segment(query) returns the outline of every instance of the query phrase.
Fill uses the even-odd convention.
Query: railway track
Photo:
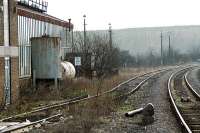
[[[188,71],[189,71],[191,67],[189,68],[182,69],[182,70],[172,74],[168,82],[168,88],[169,94],[173,109],[175,110],[176,114],[177,117],[183,128],[183,132],[192,133],[200,133],[200,101],[199,93],[198,95],[189,83],[187,79]]]
[[[171,69],[171,68],[169,69],[164,69],[158,70],[151,72],[146,73],[135,77],[128,80],[120,84],[112,89],[101,94],[97,96],[98,95],[88,97],[84,97],[76,99],[68,100],[64,102],[60,102],[55,104],[45,106],[33,111],[27,112],[13,116],[8,117],[1,120],[0,121],[1,122],[15,121],[19,119],[17,118],[24,119],[21,121],[24,121],[29,118],[30,118],[29,115],[40,112],[47,111],[54,109],[60,109],[61,107],[70,106],[71,104],[75,104],[77,103],[86,101],[94,98],[100,96],[113,93],[114,92],[118,92],[119,90],[119,95],[118,93],[117,97],[121,97],[129,95],[133,93],[139,89],[143,84],[151,78],[160,73]],[[49,115],[42,118],[29,123],[15,128],[13,127],[12,129],[12,126],[7,129],[3,130],[2,129],[2,133],[7,132],[11,132],[20,131],[24,132],[27,129],[35,127],[35,125],[37,125],[45,121],[60,117],[63,115],[61,114],[56,114],[52,115]],[[130,82],[134,82],[135,85],[130,87],[132,88],[130,89],[126,89],[123,87],[130,83],[133,84]],[[121,91],[122,90],[124,91]]]
[[[189,82],[188,79],[189,72],[187,72],[184,77],[186,84],[190,90],[191,90],[194,95],[197,95],[195,96],[200,98],[200,94],[198,93],[197,92],[192,86]]]
[[[41,125],[41,124],[47,121],[50,121],[54,119],[58,119],[63,115],[61,114],[55,114],[57,115],[53,115],[49,117],[42,119],[41,119],[37,121],[32,122],[28,121],[27,121],[23,123],[14,123],[6,128],[0,131],[0,133],[16,133],[27,132],[32,129],[37,127],[38,129]]]

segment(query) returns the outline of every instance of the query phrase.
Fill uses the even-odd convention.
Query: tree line
[[[82,59],[82,63],[83,61],[81,68],[82,73],[86,73],[91,70],[96,73],[96,76],[99,77],[107,76],[118,72],[119,67],[153,67],[161,65],[161,60],[161,56],[157,54],[151,49],[149,49],[148,53],[141,55],[131,55],[128,50],[120,50],[115,42],[111,44],[110,43],[110,38],[108,34],[88,33],[86,37],[87,38],[83,38],[82,32],[76,32],[74,36],[74,38],[72,48],[72,53],[81,53]],[[169,49],[164,49],[163,52],[162,61],[163,59],[163,63],[162,65],[169,65],[185,63],[186,62],[196,60],[200,57],[200,48],[191,48],[187,54],[184,54],[175,49],[171,48]]]

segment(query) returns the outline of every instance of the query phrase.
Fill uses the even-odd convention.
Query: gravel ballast
[[[158,75],[151,79],[146,83],[135,93],[128,97],[122,105],[117,112],[114,113],[107,117],[102,118],[102,124],[99,125],[92,130],[93,132],[106,133],[177,133],[181,132],[180,126],[177,121],[171,109],[170,104],[169,95],[168,97],[167,83],[168,79],[172,73],[171,70],[170,72],[166,72]],[[154,109],[155,113],[152,117],[143,117],[145,116],[139,114],[134,116],[130,118],[126,118],[124,114],[128,111],[134,110],[143,107],[149,103],[153,103],[155,110]]]

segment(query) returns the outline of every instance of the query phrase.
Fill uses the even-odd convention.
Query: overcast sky
[[[87,30],[91,30],[108,29],[108,23],[112,24],[113,29],[131,28],[140,27],[168,26],[187,25],[200,25],[200,0],[47,0],[49,3],[48,13],[62,19],[66,20],[71,17],[72,22],[75,26],[75,30],[83,30],[83,15],[86,14]]]

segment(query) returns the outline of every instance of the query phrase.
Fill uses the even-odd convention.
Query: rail
[[[44,108],[41,108],[37,110],[29,111],[31,112],[26,112],[22,114],[20,114],[6,118],[5,118],[1,120],[0,121],[1,122],[2,122],[13,119],[19,117],[28,115],[34,113],[47,110],[54,108],[60,107],[72,104],[79,103],[79,102],[88,100],[96,97],[100,96],[102,95],[93,95],[95,96],[86,97],[82,97],[84,98],[78,97],[81,99],[75,99],[69,100],[63,103],[60,103],[52,105],[48,105]],[[112,92],[114,91],[121,86],[130,82],[131,81],[132,81],[140,77],[151,74],[153,74],[144,79],[142,79],[142,81],[135,87],[129,92],[123,95],[129,95],[133,93],[137,90],[147,81],[151,78],[155,76],[157,74],[171,69],[172,68],[168,69],[170,68],[167,69],[162,69],[151,72],[146,73],[135,77],[128,80],[124,82],[123,82],[116,87],[115,87],[109,91],[103,93],[103,94],[107,94]],[[51,118],[51,119],[57,117],[62,116],[62,114],[57,114],[59,115],[55,115],[38,121],[30,123],[29,125],[25,125],[17,128],[15,129],[6,130],[6,132],[14,131],[25,128],[30,126],[35,125]]]
[[[186,83],[187,86],[198,99],[200,99],[200,94],[198,94],[189,82],[188,79],[189,72],[187,72],[184,77],[184,79]]]
[[[186,68],[180,70],[180,71],[173,73],[170,77],[168,81],[168,91],[170,98],[171,103],[174,108],[177,115],[183,126],[188,133],[192,133],[192,131],[187,124],[181,114],[178,108],[172,95],[171,89],[172,87],[172,81],[176,74],[180,73],[181,72],[190,68],[192,67],[188,67]]]

